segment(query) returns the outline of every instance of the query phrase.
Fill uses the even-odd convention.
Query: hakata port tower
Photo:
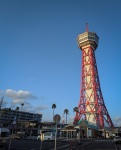
[[[76,124],[80,119],[86,120],[91,123],[97,126],[98,128],[103,129],[105,126],[105,124],[110,127],[114,127],[113,123],[108,112],[106,108],[101,90],[97,67],[95,55],[95,51],[98,45],[99,38],[95,32],[89,32],[88,29],[88,25],[86,25],[86,32],[82,33],[83,34],[78,35],[77,42],[78,42],[78,46],[82,51],[82,66],[81,83],[80,98],[78,106],[78,110],[76,111],[76,115],[74,119],[74,124]]]

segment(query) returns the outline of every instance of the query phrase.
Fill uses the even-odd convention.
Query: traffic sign
[[[53,119],[55,122],[59,122],[61,119],[60,115],[58,114],[56,114]]]

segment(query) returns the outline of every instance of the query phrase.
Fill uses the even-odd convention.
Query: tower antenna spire
[[[86,23],[86,32],[88,32],[88,23]]]

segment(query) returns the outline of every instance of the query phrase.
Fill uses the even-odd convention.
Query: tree
[[[21,111],[22,113],[22,108],[24,105],[24,103],[21,103]]]
[[[74,107],[73,110],[73,112],[79,112],[79,111],[78,107]]]
[[[65,115],[66,113],[66,125],[67,123],[67,115],[69,114],[69,110],[67,109],[65,109],[64,112]]]
[[[56,108],[56,104],[52,104],[53,114],[53,119],[54,117],[54,109]]]
[[[16,109],[16,115],[18,119],[19,116],[18,115],[19,107],[16,107],[15,111]]]
[[[76,112],[76,116],[79,112],[79,108],[78,107],[74,107],[73,110],[73,112]]]
[[[16,109],[18,112],[19,108],[20,107],[16,107],[15,111]]]

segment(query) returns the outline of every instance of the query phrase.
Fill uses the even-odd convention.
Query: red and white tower
[[[83,34],[78,35],[77,42],[78,40],[78,46],[82,51],[82,69],[81,82],[80,99],[78,107],[78,110],[74,119],[74,123],[76,123],[82,118],[96,125],[100,128],[104,128],[104,123],[106,122],[110,127],[114,127],[111,119],[107,110],[104,102],[103,97],[101,90],[97,67],[95,55],[95,51],[98,45],[99,38],[96,33],[92,32],[88,32],[88,26],[86,26],[86,32],[82,33]]]

